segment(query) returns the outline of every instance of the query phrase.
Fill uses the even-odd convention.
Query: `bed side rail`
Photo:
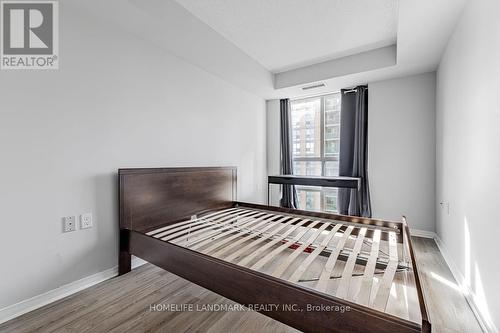
[[[405,261],[407,261],[411,265],[415,279],[421,317],[422,319],[422,325],[421,323],[423,333],[431,333],[431,324],[428,316],[426,304],[425,299],[423,292],[419,274],[415,256],[411,239],[410,229],[405,216],[402,217],[403,231],[403,248]]]

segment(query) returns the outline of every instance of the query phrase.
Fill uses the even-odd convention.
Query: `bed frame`
[[[243,305],[266,304],[284,305],[271,309],[262,306],[259,312],[293,327],[306,332],[359,332],[410,333],[431,331],[408,228],[406,221],[396,222],[288,209],[240,202],[236,201],[236,167],[204,167],[200,168],[167,168],[119,169],[119,220],[120,228],[119,275],[131,271],[131,254]],[[291,253],[272,274],[240,264],[250,258],[240,257],[237,262],[223,258],[228,256],[235,260],[236,255],[219,255],[223,250],[207,253],[191,248],[192,240],[210,242],[214,233],[220,238],[245,236],[246,243],[229,242],[237,254],[244,248],[252,248],[248,243],[270,247],[273,243]],[[404,273],[414,288],[418,318],[411,320],[384,311],[394,275],[397,269],[407,269]],[[345,266],[335,295],[327,293],[324,279],[319,278],[316,287],[306,287],[297,283],[315,257],[327,260],[342,261]],[[353,248],[346,252],[339,244],[331,248],[325,240],[320,244],[314,241],[314,236],[307,241],[290,239],[276,231],[266,232],[261,228],[269,229],[272,223],[282,229],[281,224],[301,228],[314,235],[329,235],[355,242]],[[358,292],[349,296],[351,275],[356,265],[364,266],[365,274],[362,279],[357,279]],[[300,255],[305,258],[288,278],[281,276],[288,263]],[[369,293],[376,267],[383,271],[376,294]],[[378,247],[381,242],[387,243],[389,253],[384,261],[378,257]],[[362,255],[363,242],[368,242],[372,251],[368,254]],[[365,280],[369,282],[368,295],[361,296]],[[333,267],[323,269],[329,281]],[[262,221],[251,227],[247,220],[253,216],[253,221]],[[189,229],[183,229],[182,225],[192,225]],[[238,230],[245,232],[238,236]]]

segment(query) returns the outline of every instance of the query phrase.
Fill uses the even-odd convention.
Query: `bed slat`
[[[312,228],[320,222],[318,221],[313,221],[312,223],[296,235],[292,240],[285,243],[276,249],[269,253],[258,261],[252,266],[251,265],[251,269],[258,270],[277,255],[297,242]]]
[[[263,233],[272,228],[277,226],[278,224],[283,222],[290,218],[289,216],[285,216],[275,222],[268,223],[264,228],[260,229],[255,229],[253,230],[257,232],[253,232],[246,236],[217,251],[211,255],[215,257],[220,257],[227,252],[232,249],[247,241],[256,236],[256,233],[259,234]]]
[[[271,238],[276,234],[284,229],[285,229],[291,225],[298,220],[300,219],[298,218],[294,218],[289,221],[271,232],[248,244],[242,248],[228,256],[228,257],[224,258],[224,260],[229,261],[231,261],[239,256],[249,249]]]
[[[333,238],[342,226],[342,224],[337,224],[324,239],[320,245],[307,257],[295,271],[288,280],[295,283],[299,281],[302,276],[310,265],[323,250],[327,247],[329,243]]]
[[[215,212],[202,217],[197,218],[193,220],[189,220],[172,224],[158,229],[156,229],[146,233],[146,235],[151,236],[164,231],[169,230],[175,227],[181,226],[187,224],[197,221],[198,221],[203,218],[207,218],[227,212],[232,211],[238,211],[242,209],[232,208],[230,209]]]
[[[258,214],[247,217],[241,218],[237,218],[233,224],[229,224],[222,227],[189,239],[189,241],[182,243],[176,240],[172,241],[180,245],[185,247],[189,247],[196,243],[204,241],[208,239],[217,239],[216,235],[217,235],[229,230],[239,230],[244,227],[252,224],[256,222],[257,218],[264,216],[266,214]]]
[[[369,300],[373,283],[373,279],[379,252],[379,247],[381,234],[381,230],[375,230],[373,235],[370,255],[366,266],[364,272],[362,280],[358,290],[354,292],[354,295],[351,300],[363,305],[368,305]]]
[[[331,252],[329,257],[322,271],[319,279],[315,287],[315,289],[322,292],[326,292],[327,286],[338,258],[341,251],[342,251],[347,240],[354,228],[353,226],[349,226],[344,232],[342,237],[335,248],[335,250]]]
[[[296,249],[277,267],[271,275],[276,277],[280,277],[287,269],[296,258],[307,248],[313,243],[330,224],[328,223],[323,223],[320,228],[315,231],[309,238],[309,239]]]
[[[186,235],[184,235],[168,240],[172,242],[178,242],[183,241],[189,242],[194,241],[199,238],[211,233],[212,232],[220,230],[225,230],[232,227],[236,221],[246,217],[251,217],[263,215],[264,214],[241,214],[243,215],[233,216],[227,217],[227,219],[221,220],[216,223],[212,223],[208,222],[206,228],[192,232],[191,232]]]
[[[348,294],[350,283],[353,279],[352,275],[357,258],[361,250],[366,232],[368,228],[361,228],[357,236],[355,244],[353,249],[349,256],[343,271],[341,280],[339,285],[336,291],[336,296],[340,298],[346,298]]]
[[[240,215],[234,216],[233,215],[225,216],[222,218],[208,220],[203,222],[203,224],[195,226],[190,225],[186,228],[177,232],[172,234],[168,234],[168,235],[160,239],[164,241],[169,241],[178,237],[186,234],[186,233],[190,234],[195,231],[201,229],[208,228],[213,222],[217,225],[224,225],[219,222],[227,221],[223,224],[233,221],[238,218],[243,217],[254,215],[256,215],[251,212],[247,212]]]
[[[186,246],[193,250],[195,250],[209,244],[215,245],[214,244],[218,243],[215,241],[233,233],[238,233],[243,232],[252,226],[259,222],[272,216],[271,214],[266,214],[264,215],[255,216],[244,218],[239,225],[232,227],[225,231],[220,229],[201,238],[187,244]],[[231,236],[233,238],[238,237],[238,234]]]
[[[293,225],[285,232],[277,238],[261,247],[260,247],[250,254],[249,254],[242,259],[242,260],[237,263],[239,265],[245,266],[246,265],[252,260],[256,257],[260,255],[265,251],[273,246],[286,239],[289,235],[300,227],[304,224],[310,220],[300,220],[297,224]]]
[[[383,276],[380,282],[372,303],[371,306],[378,310],[383,311],[385,310],[390,293],[391,288],[393,283],[394,276],[397,269],[398,263],[398,255],[396,235],[394,232],[389,232],[389,262],[386,268]]]
[[[201,218],[186,221],[186,223],[182,223],[178,226],[174,228],[170,229],[167,230],[154,235],[153,237],[157,238],[161,238],[176,232],[180,230],[187,229],[185,228],[201,225],[199,224],[204,224],[208,221],[217,221],[224,217],[225,217],[231,214],[237,214],[243,211],[244,210],[235,210],[237,211],[230,212],[226,212],[222,214],[208,218],[209,219]]]
[[[212,242],[211,246],[203,250],[199,250],[200,252],[208,254],[212,252],[223,245],[232,241],[237,238],[242,236],[242,232],[239,232],[227,238],[220,239],[218,242]],[[252,226],[245,230],[239,229],[245,234],[250,233],[251,236],[254,230],[259,230],[260,227],[269,223],[269,221],[275,219],[277,216],[273,214],[268,214],[263,217],[258,219],[259,223]]]

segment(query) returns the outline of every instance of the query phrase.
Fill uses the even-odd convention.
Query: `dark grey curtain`
[[[339,172],[339,176],[361,177],[361,185],[359,191],[348,189],[339,189],[338,194],[338,209],[340,214],[368,217],[371,217],[371,208],[367,168],[368,150],[367,138],[368,130],[368,90],[367,86],[359,86],[354,89],[345,89],[341,90],[341,116],[340,139]]]
[[[293,175],[293,166],[292,153],[291,125],[289,105],[289,99],[281,99],[280,103],[281,147],[281,174],[289,175]],[[291,185],[282,185],[282,196],[280,202],[281,207],[292,208],[297,208],[298,201],[295,186]]]

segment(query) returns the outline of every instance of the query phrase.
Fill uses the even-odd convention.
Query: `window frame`
[[[294,151],[292,148],[292,162],[321,162],[321,176],[326,178],[326,162],[339,162],[339,156],[325,156],[325,149],[326,144],[325,139],[325,130],[326,124],[325,120],[326,116],[326,105],[325,101],[326,97],[334,95],[340,95],[340,92],[335,92],[317,96],[313,96],[312,98],[320,98],[320,157],[310,156],[293,157]],[[316,191],[320,192],[320,208],[321,212],[326,212],[325,207],[325,193],[331,189],[322,187],[315,189],[309,188],[311,187],[297,185],[296,190],[312,191],[316,192]],[[339,112],[340,113],[339,120],[339,142],[340,140],[340,124],[342,115],[342,111],[340,107]],[[293,100],[290,102],[307,99],[311,97],[304,97]],[[289,112],[292,112],[291,107]],[[292,126],[292,131],[294,130]]]

